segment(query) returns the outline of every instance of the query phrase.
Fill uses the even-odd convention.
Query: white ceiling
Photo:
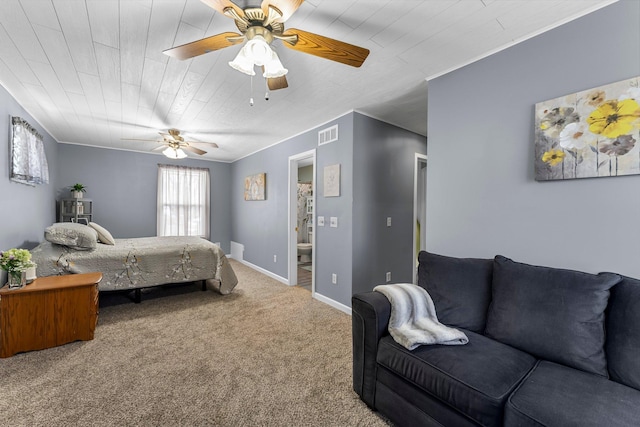
[[[254,106],[250,106],[251,78],[227,66],[241,47],[236,45],[183,62],[161,54],[165,49],[227,31],[237,31],[234,22],[198,0],[0,0],[0,82],[58,142],[149,152],[158,145],[153,142],[125,141],[121,138],[159,138],[158,132],[173,127],[198,140],[217,142],[219,149],[204,148],[209,152],[200,158],[207,160],[232,161],[355,110],[426,136],[427,80],[614,2],[614,0],[306,0],[285,24],[285,28],[297,28],[368,48],[372,52],[361,68],[355,68],[284,48],[279,40],[272,43],[288,71],[289,88],[271,92],[269,101],[264,100],[264,78],[253,77]]]

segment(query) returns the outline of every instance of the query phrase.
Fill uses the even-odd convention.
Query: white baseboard
[[[231,253],[227,257],[235,260],[253,269],[286,285],[289,285],[289,280],[263,268],[253,264],[243,259],[244,245],[231,241]],[[314,292],[312,296],[319,301],[320,301],[349,315],[352,315],[352,309],[344,304],[340,303],[318,293]]]
[[[260,267],[249,262],[241,259],[237,259],[235,260],[265,275],[285,284],[285,285],[289,285],[289,283],[288,279],[282,277],[261,267]]]
[[[329,298],[316,292],[313,295],[314,298],[343,312],[349,315],[352,315],[352,308],[345,305]]]

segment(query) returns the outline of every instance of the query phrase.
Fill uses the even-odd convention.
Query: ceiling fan
[[[162,136],[162,140],[150,139],[125,138],[125,140],[142,141],[150,141],[163,144],[152,151],[155,151],[163,149],[163,154],[167,157],[174,159],[181,159],[187,157],[187,154],[183,151],[186,150],[202,156],[207,152],[192,145],[193,144],[206,144],[213,148],[218,148],[217,144],[212,142],[194,141],[186,141],[180,134],[180,130],[171,128],[166,132],[157,132]]]
[[[172,57],[183,60],[241,43],[247,39],[247,42],[236,58],[228,64],[245,74],[254,75],[254,65],[261,66],[269,88],[273,90],[289,87],[285,76],[287,72],[270,46],[274,39],[282,40],[285,47],[359,68],[370,53],[368,49],[316,34],[297,29],[285,29],[284,23],[300,6],[304,0],[262,0],[260,6],[241,7],[229,0],[200,0],[216,11],[234,20],[240,33],[226,32],[165,50],[163,53]]]

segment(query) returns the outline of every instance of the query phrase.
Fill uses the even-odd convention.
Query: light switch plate
[[[338,228],[338,218],[336,217],[330,217],[330,227]]]
[[[324,216],[318,216],[316,219],[318,227],[319,226],[323,226],[325,225]]]

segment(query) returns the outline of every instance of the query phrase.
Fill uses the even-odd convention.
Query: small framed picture
[[[77,218],[77,221],[76,218],[71,218],[71,222],[76,222],[80,224],[83,224],[88,226],[89,222],[88,218]]]
[[[334,164],[336,165],[325,166],[324,171],[324,197],[340,197],[340,164]]]

